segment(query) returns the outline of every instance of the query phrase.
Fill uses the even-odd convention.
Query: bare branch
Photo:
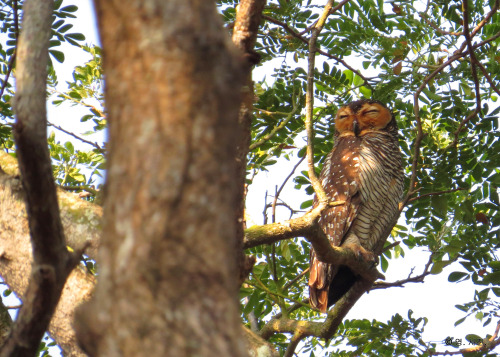
[[[54,2],[50,0],[26,0],[24,4],[23,26],[18,47],[18,54],[15,110],[17,119],[14,128],[14,132],[23,186],[25,190],[28,219],[33,250],[33,263],[30,282],[25,295],[24,304],[6,342],[2,347],[0,356],[24,356],[35,355],[42,337],[47,329],[60,297],[62,289],[69,274],[79,261],[79,254],[70,254],[67,249],[62,226],[46,136],[47,121],[46,116],[46,95],[48,52]]]
[[[251,140],[251,129],[253,117],[254,95],[254,90],[252,78],[252,66],[257,63],[260,59],[254,48],[262,16],[262,12],[267,0],[241,0],[237,8],[236,21],[233,29],[232,40],[233,44],[240,50],[245,60],[245,79],[241,88],[242,99],[238,116],[238,129],[240,137],[235,140],[238,142],[234,156],[236,164],[236,185],[240,187],[235,198],[236,201],[240,202],[238,209],[234,212],[234,219],[242,224],[237,224],[235,234],[237,245],[238,255],[237,259],[240,284],[248,277],[255,262],[255,258],[247,257],[243,252],[241,247],[244,227],[244,199],[246,194],[245,183],[247,163],[247,157]]]
[[[309,178],[313,187],[319,202],[319,206],[324,205],[328,202],[328,198],[323,188],[321,183],[316,175],[314,167],[314,132],[312,123],[314,103],[314,81],[315,59],[317,47],[316,48],[317,39],[333,7],[334,0],[329,0],[326,5],[315,26],[313,27],[311,37],[309,40],[308,66],[305,117],[305,124],[307,135],[307,158]]]
[[[440,195],[455,192],[463,190],[467,190],[470,188],[466,187],[464,188],[459,188],[448,190],[441,191],[423,194],[416,197],[414,197],[408,200],[408,203],[415,201],[419,199],[431,196]]]
[[[425,277],[431,274],[430,269],[432,263],[433,253],[429,257],[428,261],[424,267],[423,272],[417,276],[412,277],[413,268],[412,270],[406,279],[399,280],[392,282],[375,282],[369,290],[384,289],[394,287],[402,287],[408,283],[420,283],[424,282]]]
[[[96,142],[92,142],[82,138],[74,133],[66,130],[61,127],[50,122],[48,122],[48,125],[53,127],[75,138],[80,141],[88,144],[94,147],[102,153],[105,153],[105,150]]]
[[[498,10],[500,5],[500,0],[496,0],[494,6],[481,22],[477,25],[471,33],[471,37],[474,37],[481,29],[481,28],[485,26],[485,25]]]
[[[304,161],[305,157],[305,156],[301,158],[293,168],[289,175],[286,177],[282,184],[276,192],[273,205],[276,205],[275,201],[276,202],[280,194],[288,181],[293,175],[300,164]]]

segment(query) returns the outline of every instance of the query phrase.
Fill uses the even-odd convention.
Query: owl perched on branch
[[[331,201],[346,201],[343,205],[326,208],[318,221],[333,246],[348,246],[362,254],[366,258],[367,253],[376,257],[380,254],[386,240],[399,216],[399,207],[403,194],[403,172],[401,155],[398,143],[398,130],[396,120],[387,107],[378,101],[359,100],[340,108],[335,118],[335,140],[334,147],[325,160],[320,179],[327,195]],[[323,263],[318,260],[313,249],[311,249],[309,287],[311,305],[323,312],[340,299],[354,284],[359,278],[346,266]]]

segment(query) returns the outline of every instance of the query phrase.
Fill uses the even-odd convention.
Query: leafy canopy
[[[499,3],[493,0],[470,1],[466,4],[460,1],[413,1],[351,0],[331,14],[318,38],[316,66],[314,73],[314,159],[318,173],[323,159],[333,146],[332,117],[340,105],[361,98],[372,98],[387,103],[397,115],[409,198],[403,213],[404,224],[396,226],[387,244],[401,242],[383,253],[380,268],[385,272],[393,256],[405,256],[421,246],[429,251],[428,273],[439,274],[451,264],[455,270],[447,277],[450,283],[471,280],[476,286],[475,298],[456,307],[464,313],[460,323],[472,315],[489,325],[499,312],[500,264],[496,255],[500,237],[500,221],[498,188],[500,184],[500,151],[498,123],[500,76],[500,56],[498,52],[500,25]],[[308,40],[326,1],[273,0],[267,2],[256,46],[266,78],[255,83],[255,109],[252,127],[252,145],[248,156],[247,183],[282,159],[296,162],[305,155],[304,132],[304,114],[307,73]],[[247,253],[255,255],[258,262],[241,290],[243,321],[259,333],[266,323],[281,316],[307,322],[324,321],[324,317],[308,306],[306,280],[310,246],[301,238],[250,248]],[[94,132],[106,129],[102,87],[101,53],[98,46],[83,45],[84,34],[71,33],[71,20],[78,16],[77,6],[67,1],[57,0],[50,52],[52,58],[48,90],[53,105],[69,104],[86,109],[86,115],[68,119],[68,127],[53,126],[54,132],[71,131],[80,122],[92,122]],[[405,318],[397,313],[387,322],[364,320],[344,320],[331,340],[321,341],[320,334],[304,340],[300,350],[305,355],[315,355],[325,347],[336,355],[348,356],[354,348],[356,354],[371,356],[411,355],[428,356],[436,349],[436,343],[424,342],[421,335],[428,318],[416,318],[410,310]],[[92,142],[80,133],[74,133],[74,142],[59,143],[56,133],[48,136],[56,182],[67,189],[83,192],[86,199],[96,200],[105,168],[105,145]],[[12,133],[13,114],[11,104],[14,93],[12,78],[22,2],[0,1],[0,75],[2,85],[0,95],[0,146],[15,155]],[[92,58],[76,68],[66,91],[57,91],[58,80],[54,67],[65,59],[62,43],[79,47]],[[290,207],[293,213],[311,206],[313,193],[307,171],[292,174],[296,188],[312,195],[298,207]],[[266,336],[282,354],[293,352],[290,335],[273,330]],[[238,1],[218,0],[218,7],[228,28],[234,23]]]

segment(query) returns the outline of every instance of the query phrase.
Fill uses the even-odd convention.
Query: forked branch
[[[72,254],[67,250],[60,215],[46,135],[47,122],[46,115],[46,92],[49,42],[50,38],[54,2],[50,0],[25,0],[24,5],[23,25],[17,50],[17,73],[15,106],[16,122],[13,129],[22,181],[26,197],[26,207],[33,251],[33,262],[30,280],[24,299],[24,303],[7,339],[0,352],[0,356],[30,356],[36,354],[41,340],[48,326],[61,295],[62,289],[69,274],[79,261],[79,254]]]

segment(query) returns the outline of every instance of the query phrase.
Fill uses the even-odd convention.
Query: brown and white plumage
[[[397,136],[397,127],[395,119],[387,108],[380,102],[363,100],[351,103],[339,109],[335,121],[335,145],[326,158],[320,178],[327,195],[332,201],[346,201],[343,205],[327,208],[319,219],[319,223],[333,246],[345,246],[358,247],[365,256],[367,252],[379,255],[387,237],[397,220],[399,213],[398,206],[403,194],[403,170]],[[311,305],[324,312],[347,292],[358,278],[348,267],[320,262],[316,257],[315,251],[311,249],[309,288]]]

